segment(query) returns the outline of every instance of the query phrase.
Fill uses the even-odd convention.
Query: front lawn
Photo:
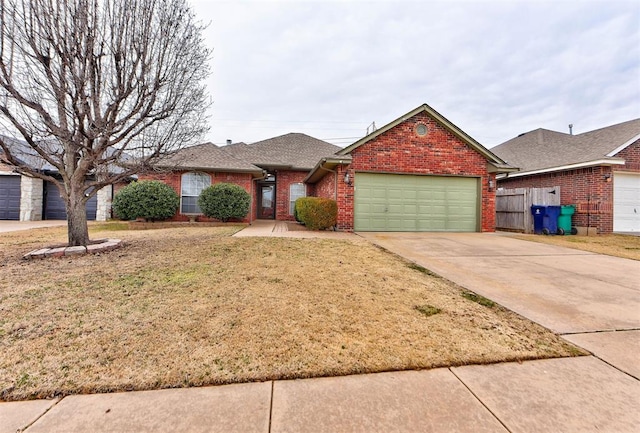
[[[230,237],[238,226],[107,232],[123,225],[92,225],[91,238],[116,237],[127,240],[124,248],[100,255],[30,261],[21,260],[22,253],[66,240],[64,227],[3,234],[0,240],[0,399],[10,400],[79,393],[151,389],[424,368],[575,355],[583,352],[536,324],[470,293],[364,241]]]

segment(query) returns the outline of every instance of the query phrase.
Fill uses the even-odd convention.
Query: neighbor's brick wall
[[[576,204],[577,208],[572,220],[572,225],[580,227],[596,227],[599,233],[611,233],[613,229],[613,191],[615,180],[614,171],[640,172],[640,139],[617,154],[616,157],[625,159],[625,165],[612,167],[595,167],[529,176],[504,179],[500,181],[499,186],[507,189],[516,188],[539,188],[561,186],[561,205]],[[605,175],[611,176],[611,182],[605,181]]]
[[[471,148],[425,113],[420,113],[356,149],[351,154],[353,159],[349,167],[338,167],[338,228],[344,230],[353,230],[353,201],[354,187],[344,184],[344,170],[348,169],[355,181],[358,171],[394,173],[399,174],[416,174],[474,176],[480,177],[481,193],[481,216],[480,227],[483,232],[495,231],[495,191],[488,191],[488,179],[495,177],[487,173],[487,161],[481,154]],[[427,125],[428,133],[423,137],[416,135],[415,128],[419,122]]]
[[[573,204],[577,206],[572,221],[572,226],[585,227],[596,227],[600,233],[610,233],[613,229],[613,182],[608,182],[604,179],[605,175],[611,175],[612,171],[610,167],[594,167],[574,170],[504,179],[499,182],[499,186],[506,189],[519,188],[543,188],[559,186],[561,191],[560,205],[568,205]]]
[[[308,174],[308,171],[276,171],[276,220],[285,220],[294,221],[294,216],[289,214],[290,185],[294,183],[301,183]],[[311,194],[308,187],[307,189],[307,195]]]
[[[619,168],[617,167],[613,170],[618,171],[625,171],[640,172],[640,140],[638,140],[631,145],[614,156],[616,157],[625,159],[625,164],[624,168]]]
[[[252,219],[255,219],[256,212],[253,199],[254,192],[252,188],[252,178],[251,174],[241,173],[222,173],[208,173],[211,177],[211,184],[219,183],[223,182],[236,184],[244,188],[252,197],[252,207],[249,214],[241,221],[248,222]],[[186,172],[181,171],[179,172],[157,173],[139,175],[140,180],[158,180],[163,182],[170,186],[180,195],[181,193],[181,175]],[[169,221],[189,221],[189,216],[181,214],[179,208],[177,212]],[[198,216],[197,220],[205,222],[212,221],[216,220],[203,216]]]

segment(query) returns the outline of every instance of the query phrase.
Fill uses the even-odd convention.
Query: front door
[[[258,219],[275,219],[275,183],[262,183],[258,185]]]

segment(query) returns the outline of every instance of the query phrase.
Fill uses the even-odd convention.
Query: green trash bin
[[[572,216],[575,212],[575,205],[562,205],[560,211],[558,218],[558,234],[563,235],[576,234],[576,229],[572,229]]]

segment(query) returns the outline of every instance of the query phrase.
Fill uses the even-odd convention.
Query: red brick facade
[[[503,179],[499,181],[499,186],[507,189],[518,188],[538,188],[559,186],[561,190],[561,205],[573,204],[577,206],[572,222],[575,227],[596,227],[599,233],[611,233],[613,229],[613,201],[615,177],[615,171],[640,172],[640,139],[614,156],[625,159],[625,166],[600,166],[517,177]]]
[[[242,187],[251,195],[252,199],[250,212],[242,222],[249,222],[255,219],[256,213],[252,178],[251,174],[241,173],[208,173],[211,177],[211,184],[219,183],[223,182],[236,184]],[[181,182],[182,174],[187,173],[186,172],[173,172],[163,173],[145,174],[139,176],[140,180],[156,180],[161,181],[172,187],[176,191],[178,195],[181,195]],[[169,221],[189,221],[191,217],[180,213],[180,208],[177,212]],[[196,220],[205,222],[214,220],[201,215]]]
[[[308,174],[308,171],[276,171],[276,220],[284,220],[295,221],[294,217],[289,212],[290,208],[290,204],[289,200],[290,196],[290,185],[296,183],[301,183]],[[307,195],[310,195],[309,189],[307,185]]]
[[[479,200],[481,205],[480,226],[481,232],[495,231],[495,191],[489,191],[489,178],[495,183],[495,175],[487,173],[487,161],[484,156],[472,148],[423,111],[351,151],[352,161],[350,165],[337,167],[338,228],[342,230],[353,230],[354,216],[354,183],[347,185],[344,181],[344,171],[348,170],[351,177],[355,180],[359,172],[378,172],[383,173],[464,176],[479,177],[481,187],[481,195]],[[335,199],[335,176],[330,172],[316,185],[316,195]],[[427,135],[419,136],[416,132],[416,126],[421,123],[427,126]]]

